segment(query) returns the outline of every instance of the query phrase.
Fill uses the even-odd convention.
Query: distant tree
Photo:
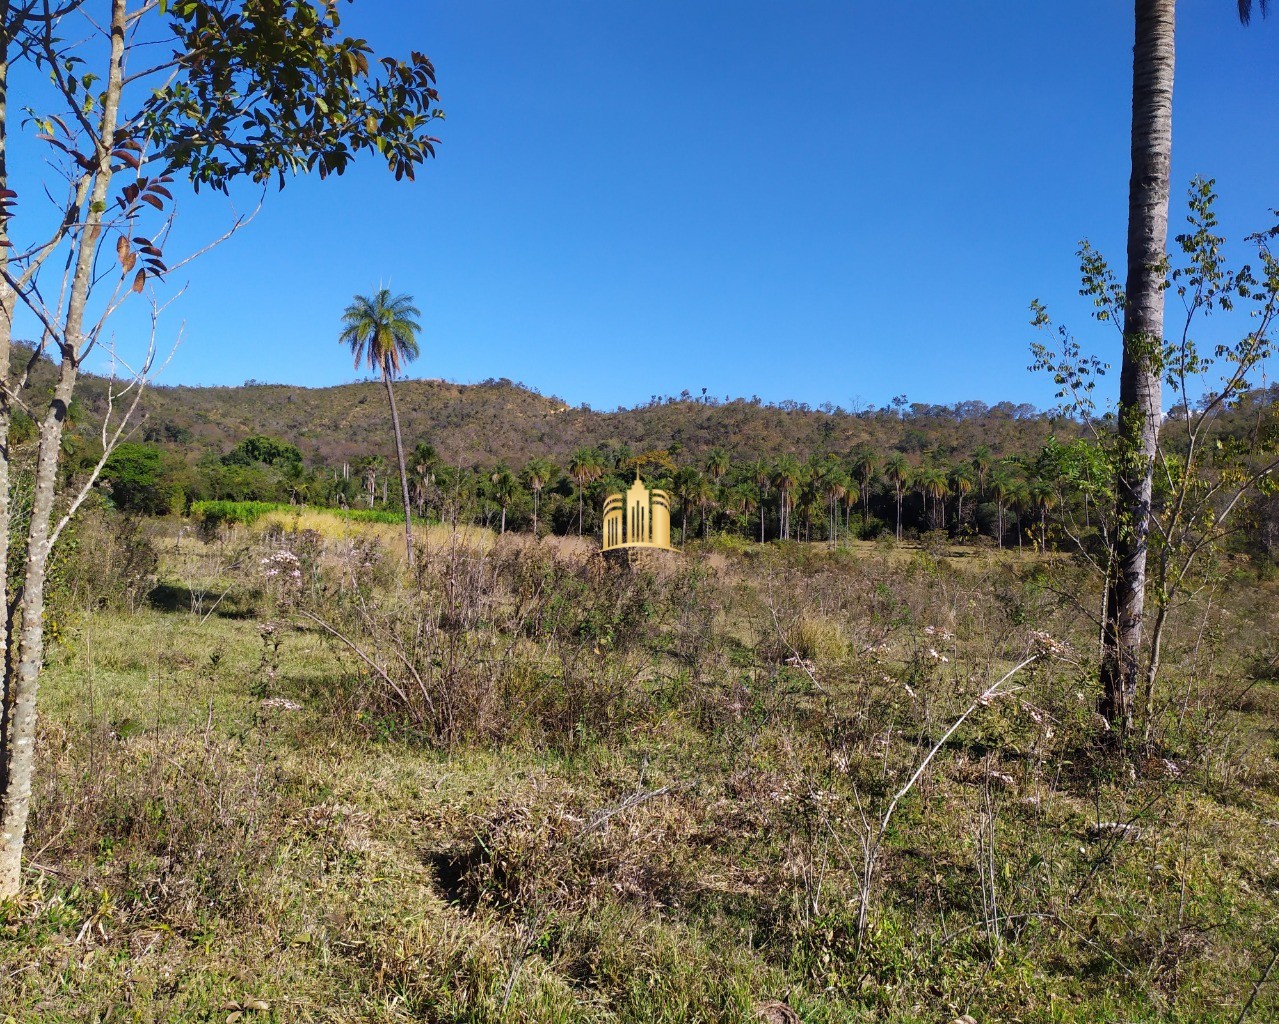
[[[505,467],[500,467],[490,475],[491,492],[494,500],[499,506],[501,510],[500,533],[504,535],[506,526],[507,509],[510,502],[518,492],[519,483],[514,474]]]
[[[913,479],[913,468],[904,453],[896,452],[886,462],[884,468],[884,476],[894,488],[896,503],[896,537],[899,542],[902,537],[902,507],[904,492]]]
[[[394,295],[385,287],[368,296],[356,295],[343,313],[340,343],[350,346],[357,369],[365,359],[369,368],[379,372],[386,389],[391,412],[394,437],[400,476],[405,523],[406,557],[410,569],[414,563],[411,521],[411,509],[405,453],[392,381],[406,363],[416,359],[419,354],[417,336],[422,329],[416,318],[422,315],[408,294]]]
[[[163,468],[163,454],[159,448],[146,443],[126,442],[120,444],[111,452],[102,469],[100,479],[109,489],[113,503],[122,510],[156,514],[167,512],[167,503],[160,491]]]
[[[990,482],[990,492],[995,497],[997,508],[997,539],[998,547],[1002,549],[1004,534],[1004,513],[1006,507],[1015,494],[1017,484],[1017,480],[1007,468],[1001,467],[992,472]]]
[[[257,462],[282,468],[290,464],[300,465],[302,461],[302,454],[295,445],[275,438],[262,435],[256,435],[245,439],[236,445],[222,460],[225,465],[250,465]]]
[[[960,463],[952,467],[949,476],[949,485],[951,492],[957,496],[956,519],[956,531],[962,530],[963,522],[963,501],[965,496],[973,491],[975,485],[973,468],[968,463]]]
[[[1056,486],[1049,480],[1040,477],[1030,482],[1028,494],[1034,508],[1038,510],[1040,521],[1040,546],[1041,554],[1046,552],[1046,543],[1047,533],[1046,524],[1048,511],[1055,507],[1058,501],[1058,491]]]
[[[544,488],[551,482],[559,470],[551,461],[541,457],[534,457],[529,460],[524,471],[524,479],[526,484],[533,493],[534,501],[533,531],[535,539],[538,534],[538,524],[541,494]]]
[[[986,491],[986,479],[992,467],[994,460],[990,449],[987,445],[981,444],[972,453],[972,465],[977,479],[978,493],[984,495]]]
[[[708,539],[710,519],[708,509],[713,508],[717,499],[718,489],[709,477],[699,475],[692,493],[692,497],[699,510],[703,539]]]
[[[938,506],[942,504],[949,491],[946,470],[938,466],[934,465],[923,468],[918,476],[917,481],[926,499],[932,499],[932,510],[928,514],[930,528],[935,529],[944,524],[944,508],[939,512]]]
[[[763,544],[765,540],[765,503],[772,479],[772,470],[764,459],[758,459],[750,467],[750,477],[758,489],[759,497],[758,503],[759,519],[759,543]]]
[[[695,468],[685,466],[676,471],[672,481],[672,491],[681,508],[681,524],[680,543],[682,548],[686,540],[687,518],[689,507],[698,500],[698,490],[702,479],[700,474]]]
[[[731,463],[729,455],[722,447],[714,447],[707,456],[706,472],[713,482],[718,486],[731,468]]]
[[[585,485],[593,481],[603,474],[604,467],[597,453],[593,449],[579,448],[570,458],[568,465],[568,473],[577,486],[579,507],[578,526],[579,538],[582,534],[583,514],[583,493]]]
[[[798,462],[791,456],[785,455],[778,459],[773,470],[773,483],[779,493],[779,539],[790,539],[790,514],[793,502],[793,497],[803,478],[803,471]]]
[[[869,518],[868,506],[870,486],[874,480],[879,464],[879,458],[873,449],[868,446],[862,446],[853,455],[853,467],[859,486],[863,507],[863,518]]]
[[[849,481],[836,465],[822,477],[822,485],[829,503],[830,519],[829,541],[832,548],[837,547],[840,521],[839,516],[839,506],[849,489]]]

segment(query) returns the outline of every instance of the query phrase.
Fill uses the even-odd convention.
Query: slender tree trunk
[[[582,481],[578,480],[579,494],[579,537],[582,537],[583,527],[583,511],[584,507],[583,496],[583,486]]]
[[[507,506],[503,503],[501,510],[501,519],[500,536],[505,534]]]
[[[765,541],[765,519],[764,496],[764,492],[761,490],[760,505],[759,509],[760,515],[760,544],[762,545]]]
[[[1132,725],[1142,635],[1153,474],[1161,410],[1161,376],[1167,225],[1170,181],[1173,74],[1174,70],[1175,0],[1136,0],[1127,266],[1119,405],[1120,458],[1117,485],[1118,518],[1123,527],[1116,532],[1115,568],[1104,623],[1099,712],[1126,732]]]
[[[0,779],[0,898],[14,895],[20,890],[22,850],[30,805],[35,748],[37,690],[43,662],[44,594],[50,550],[50,522],[54,506],[61,441],[84,343],[84,320],[108,190],[111,181],[110,144],[115,134],[122,81],[126,23],[126,0],[113,0],[110,24],[110,64],[101,107],[93,171],[80,181],[78,199],[84,218],[73,252],[70,286],[58,377],[50,403],[40,427],[34,491],[20,606],[20,627],[17,658],[5,660],[3,770]]]
[[[383,379],[387,392],[391,411],[395,443],[402,489],[402,496],[405,519],[405,531],[407,564],[410,570],[414,567],[414,555],[411,524],[411,509],[405,457],[400,424],[390,373],[384,364],[383,369]]]
[[[12,680],[8,671],[10,642],[14,624],[8,615],[0,635],[0,664],[3,668],[4,689],[0,696],[0,813],[0,898],[13,895],[19,890],[21,855],[25,818],[20,827],[10,825],[11,811],[10,780],[13,776],[12,754],[16,751],[13,715],[17,694],[10,691]],[[12,415],[10,389],[12,381],[11,364],[12,319],[16,305],[16,293],[0,280],[0,566],[8,566],[11,510],[10,505],[10,460],[9,437]],[[0,188],[8,188],[7,163],[7,83],[9,40],[9,0],[0,0]],[[8,218],[0,206],[0,241],[8,242]],[[8,268],[8,246],[0,246],[0,266]],[[30,713],[34,717],[34,696],[32,692]],[[26,732],[34,735],[34,723]],[[8,609],[7,593],[2,606]]]

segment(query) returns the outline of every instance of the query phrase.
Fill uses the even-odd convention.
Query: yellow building
[[[624,494],[617,493],[607,496],[604,506],[602,550],[637,548],[654,548],[670,550],[670,503],[668,494],[664,491],[645,487],[637,471],[636,480]]]

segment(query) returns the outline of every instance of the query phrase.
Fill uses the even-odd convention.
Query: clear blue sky
[[[186,320],[186,340],[163,379],[167,383],[239,383],[248,378],[320,386],[354,379],[348,354],[336,344],[339,316],[350,296],[384,284],[417,297],[424,319],[423,354],[409,374],[467,382],[505,376],[601,409],[680,391],[879,406],[903,391],[914,401],[1007,400],[1052,405],[1052,385],[1028,372],[1028,302],[1037,296],[1118,362],[1114,335],[1090,326],[1077,295],[1076,243],[1087,236],[1121,267],[1125,232],[1132,32],[1130,4],[1117,0],[894,3],[728,0],[359,2],[346,10],[344,27],[388,53],[420,49],[435,59],[444,109],[439,155],[410,185],[369,163],[341,179],[292,181],[242,234],[189,268],[189,287],[167,321]],[[1224,225],[1235,236],[1275,223],[1267,210],[1279,204],[1279,16],[1240,27],[1233,0],[1184,0],[1180,10],[1174,141],[1175,197],[1195,173],[1217,177]],[[220,199],[186,203],[184,238],[215,225]]]

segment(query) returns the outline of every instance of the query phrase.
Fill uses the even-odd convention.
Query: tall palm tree
[[[962,530],[963,514],[963,501],[965,496],[973,491],[975,485],[974,472],[971,466],[965,463],[960,463],[952,468],[949,479],[950,489],[957,496],[956,531]]]
[[[984,495],[986,491],[986,478],[993,464],[993,458],[990,448],[983,444],[975,449],[972,456],[972,465],[977,481],[978,493]]]
[[[1017,513],[1017,530],[1018,552],[1022,554],[1024,537],[1023,516],[1031,507],[1033,503],[1029,487],[1026,481],[1020,478],[1015,482],[1008,500]]]
[[[603,472],[603,468],[600,458],[594,450],[580,447],[571,457],[568,466],[568,473],[577,485],[579,501],[579,538],[582,534],[583,518],[583,491],[586,484],[598,478]]]
[[[778,488],[780,501],[779,514],[779,539],[790,539],[790,511],[792,503],[792,495],[802,479],[802,471],[797,461],[792,456],[786,455],[778,459],[773,472],[773,484]]]
[[[411,521],[412,516],[404,448],[392,382],[404,365],[418,357],[420,349],[416,338],[422,328],[416,319],[422,315],[409,295],[392,295],[389,289],[382,288],[370,296],[355,296],[342,315],[342,330],[338,342],[350,346],[357,369],[364,360],[371,369],[380,372],[388,395],[400,476],[405,523],[406,557],[410,570],[414,563]]]
[[[413,488],[414,503],[420,517],[426,518],[426,505],[430,486],[435,482],[435,471],[439,460],[436,451],[432,445],[420,442],[415,447],[410,460],[414,479]]]
[[[709,524],[710,518],[706,510],[714,505],[718,494],[718,490],[714,483],[705,476],[699,476],[692,493],[693,500],[698,507],[702,527],[703,539],[709,539]]]
[[[947,474],[944,468],[937,466],[929,466],[921,471],[918,478],[918,483],[927,499],[932,498],[933,508],[928,517],[930,528],[935,529],[939,528],[939,519],[944,526],[944,506],[939,517],[938,505],[943,503],[945,498],[949,493]]]
[[[760,519],[760,528],[759,543],[763,544],[765,540],[765,504],[767,495],[772,479],[771,469],[766,461],[760,459],[753,463],[750,469],[751,478],[759,490],[759,496],[758,507]]]
[[[1120,445],[1117,478],[1117,514],[1123,526],[1117,533],[1103,624],[1099,713],[1125,730],[1131,726],[1139,667],[1146,583],[1146,564],[1161,405],[1161,372],[1163,349],[1164,292],[1167,284],[1166,251],[1171,160],[1172,99],[1175,57],[1175,0],[1136,0],[1126,275],[1123,312],[1123,343],[1117,416]],[[1254,8],[1253,0],[1237,0],[1239,20],[1248,25]],[[1269,0],[1254,5],[1266,16]]]
[[[551,482],[557,471],[557,467],[547,459],[540,457],[533,457],[527,463],[524,472],[524,478],[527,485],[533,493],[534,499],[534,511],[533,534],[537,538],[540,506],[540,495],[544,487]]]
[[[862,446],[854,455],[853,468],[859,484],[863,507],[863,520],[868,519],[868,503],[870,486],[873,481],[879,465],[879,457],[870,446]]]
[[[696,502],[698,487],[701,481],[701,475],[695,468],[686,466],[679,469],[674,475],[672,482],[672,491],[681,508],[680,544],[682,549],[686,539],[687,517],[690,505]]]
[[[849,480],[837,469],[824,475],[822,482],[825,493],[830,505],[830,546],[834,549],[838,544],[839,527],[840,523],[839,505],[849,491]]]
[[[996,499],[997,509],[997,531],[998,547],[1002,549],[1004,530],[1004,511],[1007,504],[1015,492],[1017,481],[1006,469],[1000,468],[991,473],[990,490]]]
[[[884,467],[884,476],[893,485],[896,499],[896,538],[899,542],[902,538],[902,511],[903,495],[913,476],[913,470],[911,464],[903,453],[896,452],[887,461]]]
[[[748,484],[739,484],[728,489],[725,496],[727,504],[742,516],[743,520],[748,520],[755,511],[760,503]]]
[[[728,454],[722,447],[714,447],[707,456],[706,472],[718,487],[730,468],[730,459]]]
[[[1035,508],[1040,512],[1040,546],[1041,554],[1046,553],[1046,520],[1047,512],[1058,504],[1058,492],[1056,487],[1048,480],[1041,477],[1031,483],[1029,489],[1029,496]]]
[[[501,509],[501,517],[500,534],[504,535],[508,505],[517,493],[519,485],[516,477],[507,467],[501,466],[490,475],[491,491],[493,498],[499,505]]]

